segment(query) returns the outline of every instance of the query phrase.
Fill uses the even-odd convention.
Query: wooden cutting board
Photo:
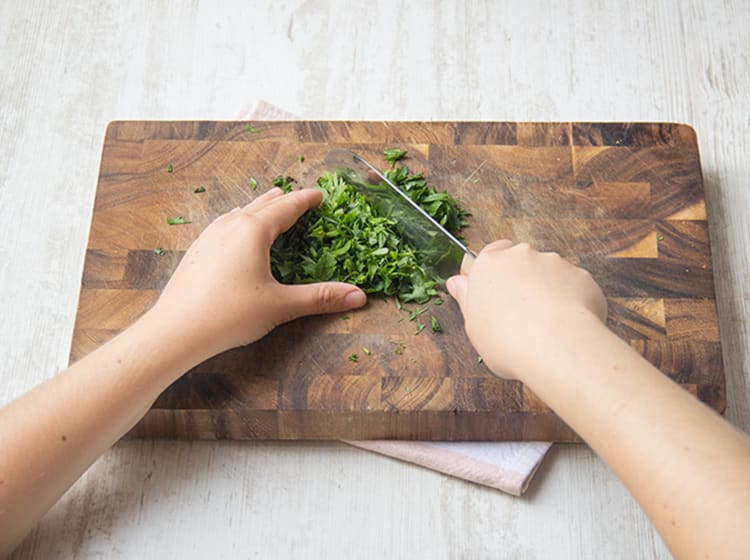
[[[662,123],[628,124],[470,122],[254,122],[254,133],[243,122],[113,122],[106,133],[70,361],[77,360],[119,332],[153,304],[191,241],[219,214],[246,203],[268,189],[274,176],[291,175],[304,185],[313,185],[330,148],[347,147],[384,166],[382,150],[387,147],[408,148],[410,169],[425,172],[432,185],[451,192],[473,215],[465,235],[474,250],[497,238],[526,241],[545,251],[556,251],[591,271],[609,299],[609,326],[662,371],[720,412],[725,408],[725,390],[702,178],[695,132],[688,126]],[[389,300],[373,298],[366,309],[349,314],[306,318],[283,326],[256,344],[224,353],[194,368],[165,392],[130,435],[145,437],[264,439],[576,440],[576,435],[521,383],[496,379],[477,358],[464,333],[458,308],[448,297],[442,306],[430,305],[423,318],[437,317],[445,332],[415,334],[415,324]],[[178,214],[192,221],[190,225],[168,226],[165,219]],[[258,181],[257,191],[250,189],[250,175]],[[352,352],[360,355],[357,364],[347,358]]]

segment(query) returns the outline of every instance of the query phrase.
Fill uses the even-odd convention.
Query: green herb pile
[[[271,263],[274,276],[283,283],[298,284],[334,280],[356,284],[367,293],[394,296],[405,302],[425,303],[438,294],[440,279],[430,275],[419,263],[414,250],[397,232],[394,220],[381,216],[368,200],[338,174],[325,172],[318,180],[318,185],[325,195],[321,205],[305,214],[292,228],[277,239],[271,250]],[[448,193],[436,191],[428,185],[422,174],[411,174],[406,166],[394,167],[396,162],[406,155],[404,150],[390,149],[384,153],[392,167],[383,173],[407,193],[442,225],[456,235],[464,225],[468,215]],[[278,177],[273,184],[289,190],[293,179],[289,177]]]

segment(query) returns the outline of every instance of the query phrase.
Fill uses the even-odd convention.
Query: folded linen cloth
[[[548,442],[422,442],[369,440],[367,441],[345,441],[346,444],[422,466],[461,479],[494,488],[519,497],[524,493],[552,444]],[[237,115],[236,120],[296,120],[295,116],[265,101],[260,101],[253,105],[249,105]]]

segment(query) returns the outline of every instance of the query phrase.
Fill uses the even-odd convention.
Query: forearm
[[[121,437],[142,417],[159,394],[200,358],[192,353],[184,338],[165,330],[158,317],[148,314],[130,328],[114,339],[52,379],[0,410],[0,528],[0,554],[13,548],[37,521],[102,453]]]
[[[716,414],[668,379],[588,313],[582,313],[549,346],[545,355],[526,364],[523,380],[568,423],[611,467],[631,490],[677,557],[731,557],[750,554],[747,533],[750,528],[750,445],[747,437],[731,427]]]

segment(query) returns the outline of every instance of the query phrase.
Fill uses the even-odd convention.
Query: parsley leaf
[[[252,133],[256,133],[260,131],[252,125],[251,124],[247,124],[246,127],[246,131]]]
[[[167,173],[172,173],[173,171],[173,167],[171,163],[169,163],[166,169]]]
[[[172,225],[177,225],[188,224],[192,223],[181,216],[177,216],[175,217],[167,217],[166,222],[167,220],[167,224]]]
[[[199,194],[197,193],[202,193],[206,192],[206,190],[204,186],[198,186],[194,191],[194,193]]]
[[[358,355],[355,353],[351,353],[348,357],[349,360],[356,363],[357,361],[358,363]]]
[[[431,318],[431,328],[433,333],[435,333],[442,332],[442,328],[437,318],[433,316]]]
[[[417,309],[413,311],[412,311],[409,316],[409,321],[413,321],[420,315],[426,311],[426,309]]]
[[[157,247],[154,249],[154,253],[159,256],[163,256],[165,253],[165,252],[161,247]]]
[[[407,151],[397,148],[386,148],[384,152],[385,159],[390,163],[392,168],[396,162],[402,159],[407,155]]]
[[[273,186],[281,188],[285,193],[291,192],[292,188],[292,183],[297,182],[293,177],[287,176],[285,177],[280,175],[275,178],[272,181]]]
[[[418,335],[424,330],[425,326],[425,325],[421,323],[417,323],[416,326],[416,330],[414,334],[417,335]]]
[[[252,176],[250,176],[249,179],[250,185],[252,190],[256,190],[258,185],[257,180]]]

